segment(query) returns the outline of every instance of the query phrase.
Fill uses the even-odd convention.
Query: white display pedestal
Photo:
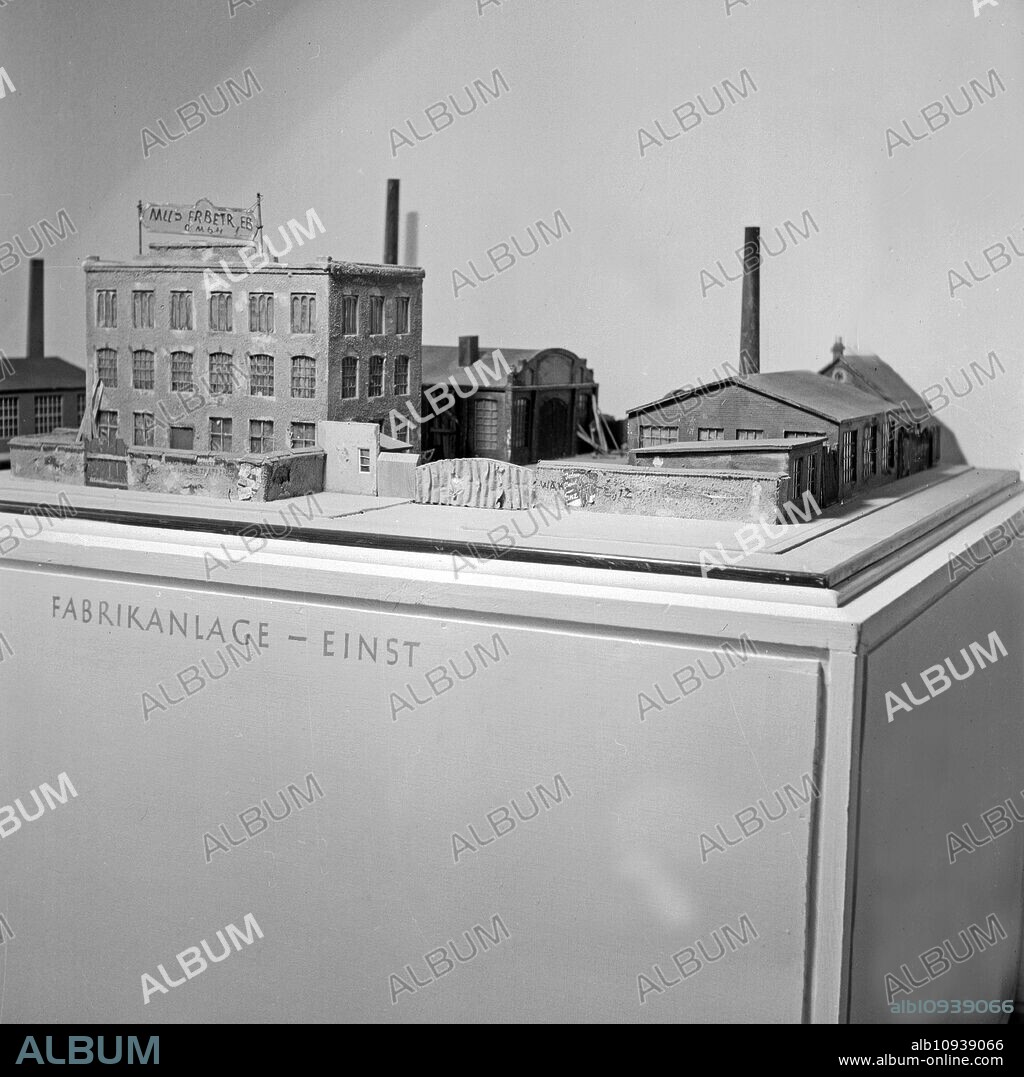
[[[1020,965],[1024,823],[949,861],[947,833],[987,834],[980,814],[1011,797],[1024,815],[1022,691],[1024,541],[975,547],[987,561],[950,579],[949,557],[1010,519],[1024,536],[1024,494],[1010,473],[951,469],[894,484],[883,497],[830,511],[741,559],[727,579],[701,578],[698,553],[720,541],[736,556],[735,525],[571,514],[520,540],[506,556],[468,563],[464,543],[486,544],[514,515],[324,496],[285,533],[288,504],[249,508],[79,488],[66,492],[75,515],[32,520],[24,506],[58,502],[55,488],[5,479],[0,489],[0,804],[37,810],[31,791],[66,774],[76,793],[3,834],[0,910],[15,935],[1,949],[7,1022],[580,1021],[730,1022],[958,1021],[968,1017],[890,1014],[886,973],[919,982],[894,1000],[1013,999]],[[926,697],[920,673],[995,633],[1008,653],[889,722],[886,692]],[[974,925],[989,931],[993,915],[1004,932],[926,984],[919,956]],[[261,930],[216,964],[190,954],[250,913]],[[281,820],[243,830],[238,815],[265,798]],[[261,519],[286,536],[267,541],[231,534]],[[158,965],[177,986],[143,994],[143,973],[163,984]]]

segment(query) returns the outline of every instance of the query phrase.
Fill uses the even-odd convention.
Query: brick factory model
[[[404,427],[401,443],[385,434],[390,413],[420,400],[422,269],[332,261],[286,265],[257,245],[213,239],[214,246],[186,242],[151,244],[148,255],[131,261],[103,261],[94,256],[86,261],[87,410],[81,430],[56,430],[43,438],[17,438],[11,452],[15,474],[93,485],[260,500],[320,491],[328,484],[375,494],[379,452],[418,452],[419,426]]]
[[[461,337],[458,348],[421,348],[423,269],[397,265],[397,180],[389,184],[384,265],[332,261],[288,265],[254,243],[152,244],[148,255],[129,262],[85,261],[89,404],[80,429],[11,439],[15,476],[259,502],[327,491],[464,507],[519,509],[562,502],[582,511],[719,520],[775,517],[790,503],[826,508],[936,464],[941,430],[924,401],[876,356],[849,356],[838,339],[824,371],[759,372],[759,234],[746,231],[740,368],[710,384],[684,387],[628,412],[629,461],[610,458],[592,373],[584,360],[563,348],[488,350],[486,364],[474,336]],[[584,441],[597,450],[597,460],[567,460]],[[246,210],[218,214],[247,221]],[[250,253],[263,256],[254,269]]]

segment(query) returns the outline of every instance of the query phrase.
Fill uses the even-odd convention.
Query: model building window
[[[193,330],[193,308],[192,293],[188,291],[172,291],[170,298],[170,329],[175,330]]]
[[[640,443],[641,447],[653,445],[671,443],[679,440],[677,427],[671,426],[640,426]]]
[[[133,362],[132,366],[133,378],[133,388],[143,390],[153,390],[155,385],[154,358],[153,352],[145,350],[133,351]]]
[[[844,484],[851,484],[857,482],[857,430],[849,430],[842,433],[841,448],[841,468],[842,480]]]
[[[361,473],[369,473],[371,469],[370,450],[365,448],[359,448],[359,469]]]
[[[870,472],[872,475],[877,474],[878,466],[878,422],[873,422],[870,428],[869,441],[869,448],[868,452]]]
[[[274,332],[274,297],[272,293],[249,293],[249,332],[269,334]]]
[[[117,353],[114,349],[100,348],[97,352],[97,374],[98,380],[102,381],[105,387],[116,388],[118,384],[117,371]]]
[[[531,401],[523,395],[514,399],[513,406],[512,439],[513,447],[518,448],[526,447],[529,443],[529,425]]]
[[[85,393],[78,393],[76,397],[76,426],[80,426],[85,414],[86,398]]]
[[[356,357],[348,356],[343,358],[342,371],[342,399],[354,399],[358,393],[358,363]]]
[[[784,438],[820,437],[824,436],[822,432],[792,431],[784,430]]]
[[[751,440],[762,439],[764,436],[764,430],[737,428],[736,435],[737,440]]]
[[[232,317],[232,297],[230,292],[213,292],[210,297],[210,314],[209,327],[211,331],[222,332],[231,332],[233,324]]]
[[[251,453],[268,453],[274,451],[274,422],[267,420],[250,420],[250,428],[249,445]]]
[[[698,428],[698,441],[703,441],[722,440],[724,437],[724,428]]]
[[[316,424],[309,422],[292,422],[290,432],[290,440],[291,448],[296,449],[311,448],[316,446]]]
[[[349,294],[343,296],[343,334],[349,336],[357,335],[358,329],[358,296]]]
[[[118,412],[113,410],[100,410],[97,414],[97,438],[105,445],[114,445],[118,436]]]
[[[292,357],[291,376],[291,396],[297,398],[314,398],[316,386],[316,364],[314,358],[306,356]]]
[[[106,328],[117,328],[117,299],[115,290],[96,290],[96,326]]]
[[[171,354],[171,390],[177,392],[190,392],[194,389],[193,378],[193,359],[190,353],[178,351]]]
[[[213,451],[232,452],[232,418],[210,417],[210,449]]]
[[[395,302],[395,307],[396,321],[395,330],[396,334],[406,334],[410,332],[410,297],[398,297]]]
[[[478,399],[474,403],[474,449],[477,453],[498,451],[498,404],[496,400]]]
[[[813,494],[815,492],[817,484],[817,472],[818,458],[815,454],[807,457],[808,469],[807,489]]]
[[[381,335],[384,331],[383,321],[384,301],[384,297],[380,296],[369,296],[369,333],[372,335]]]
[[[888,470],[895,469],[896,437],[896,425],[894,420],[889,420],[886,427],[887,447],[887,455],[886,457]]]
[[[194,428],[190,427],[171,427],[169,431],[169,446],[172,449],[187,450],[192,450],[194,446]]]
[[[293,294],[291,298],[291,332],[297,334],[310,334],[315,332],[316,326],[316,304],[315,295],[305,294]]]
[[[273,333],[273,292],[249,292],[249,333]]]
[[[35,409],[35,434],[48,434],[62,423],[62,396],[58,394],[48,394],[46,395],[37,395],[34,401]]]
[[[368,397],[377,397],[383,395],[384,363],[384,358],[381,356],[371,356],[369,368],[368,387]]]
[[[805,473],[805,461],[803,457],[799,457],[796,462],[796,477],[795,494],[800,495],[804,489]]]
[[[134,421],[133,444],[137,446],[154,446],[154,417],[152,413],[146,412],[135,412],[133,415]]]
[[[409,393],[409,358],[406,356],[397,356],[394,363],[393,380],[393,392],[397,395],[404,395]]]
[[[209,383],[211,393],[216,395],[231,394],[233,390],[233,372],[231,355],[226,353],[211,353],[209,360]]]
[[[18,435],[19,415],[18,396],[11,394],[0,396],[0,439],[6,439]]]
[[[133,291],[133,327],[139,329],[152,329],[154,325],[154,291]]]
[[[263,354],[250,356],[250,395],[257,396],[274,397],[274,360],[272,356]]]

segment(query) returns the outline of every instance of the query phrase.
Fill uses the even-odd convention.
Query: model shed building
[[[824,504],[842,501],[866,489],[932,465],[937,457],[937,445],[926,432],[919,435],[907,429],[888,401],[851,383],[804,370],[740,375],[695,388],[688,387],[628,412],[628,434],[633,463],[638,449],[678,442],[736,441],[824,436],[820,489]],[[719,466],[729,467],[727,458]]]
[[[0,355],[0,461],[6,461],[11,437],[50,434],[54,429],[76,427],[81,423],[85,410],[86,372],[61,358],[44,355],[44,265],[42,259],[32,259],[30,263],[27,353],[24,358]]]
[[[459,337],[459,347],[423,346],[424,415],[429,418],[424,426],[423,449],[434,449],[436,458],[480,457],[528,465],[543,459],[557,459],[577,453],[577,427],[587,427],[597,404],[597,387],[586,360],[563,348],[530,349],[500,348],[507,366],[503,367],[493,348],[480,349],[477,336]],[[441,393],[447,384],[455,404],[434,414],[429,395],[433,386]]]
[[[922,397],[888,364],[875,354],[859,355],[846,353],[840,337],[832,347],[833,360],[819,373],[835,381],[850,385],[879,396],[890,405],[897,424],[895,439],[895,478],[921,470],[939,459],[941,426]]]

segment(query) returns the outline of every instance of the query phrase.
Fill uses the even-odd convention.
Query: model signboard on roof
[[[192,205],[143,203],[141,219],[143,227],[148,231],[164,233],[187,234],[236,238],[251,238],[258,226],[255,206],[247,209],[216,206],[206,198]]]

